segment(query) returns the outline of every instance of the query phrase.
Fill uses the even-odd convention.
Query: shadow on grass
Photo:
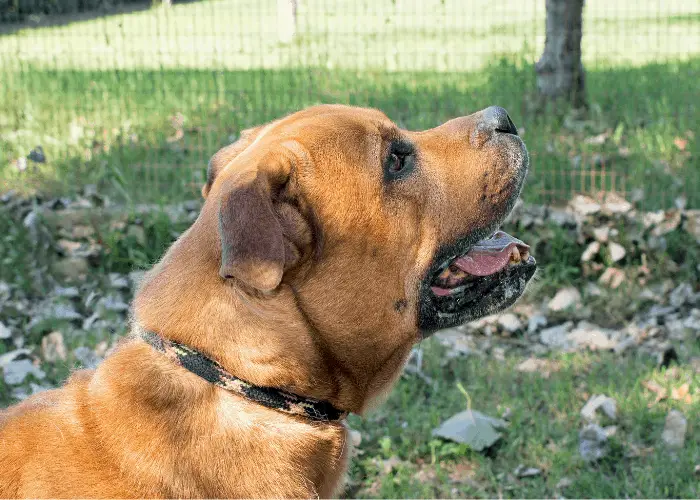
[[[0,22],[0,36],[9,35],[16,33],[23,30],[29,30],[41,28],[63,26],[79,22],[91,21],[95,19],[117,15],[129,14],[151,9],[154,5],[153,0],[143,0],[138,2],[91,10],[83,12],[78,12],[67,14],[52,14],[48,15],[42,14],[26,14],[25,18],[35,17],[35,20],[24,19],[16,22]],[[176,4],[197,2],[201,0],[173,0]]]
[[[116,198],[131,201],[170,201],[198,195],[208,158],[220,147],[232,140],[240,130],[317,103],[342,103],[379,108],[402,127],[415,130],[433,127],[451,118],[467,114],[496,103],[506,108],[521,131],[531,155],[532,170],[523,196],[529,201],[555,203],[568,199],[572,192],[611,189],[630,194],[634,189],[643,206],[654,209],[670,205],[679,194],[686,194],[690,205],[700,205],[700,169],[691,167],[699,162],[700,148],[692,130],[700,120],[700,110],[692,95],[700,75],[700,59],[634,68],[596,69],[588,71],[588,94],[592,104],[590,117],[574,122],[561,115],[535,113],[530,104],[536,95],[533,68],[524,61],[502,59],[480,72],[463,73],[343,71],[314,68],[291,70],[219,71],[195,70],[121,71],[44,70],[30,67],[4,74],[8,105],[0,111],[0,158],[3,182],[11,188],[56,193],[69,192],[93,182]],[[47,164],[16,164],[17,159],[40,143],[47,154]]]

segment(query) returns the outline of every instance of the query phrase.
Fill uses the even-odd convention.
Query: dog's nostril
[[[518,135],[517,129],[510,118],[507,112],[504,108],[497,106],[492,106],[483,111],[483,122],[492,130],[496,132],[506,133],[514,135]]]

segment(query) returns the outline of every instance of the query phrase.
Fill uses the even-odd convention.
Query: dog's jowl
[[[403,131],[377,110],[328,105],[310,108],[250,130],[212,157],[203,193],[205,200],[199,217],[146,276],[134,300],[131,333],[95,371],[76,371],[62,388],[38,394],[0,414],[0,497],[329,497],[340,493],[348,455],[344,418],[349,412],[362,413],[390,390],[414,344],[439,329],[453,326],[506,308],[519,298],[536,269],[528,245],[498,229],[517,199],[528,170],[528,155],[514,125],[503,108],[491,107],[422,132]]]

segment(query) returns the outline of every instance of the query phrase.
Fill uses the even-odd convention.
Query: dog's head
[[[366,334],[365,341],[382,342],[384,331],[413,332],[419,338],[441,328],[453,326],[505,308],[521,295],[537,267],[525,244],[497,230],[518,197],[528,170],[528,154],[512,122],[503,108],[492,107],[423,132],[402,131],[380,111],[329,104],[308,109],[245,132],[237,142],[219,151],[211,160],[203,195],[218,208],[218,230],[221,248],[220,275],[254,294],[274,294],[281,284],[292,287],[306,313],[319,331],[341,331]]]

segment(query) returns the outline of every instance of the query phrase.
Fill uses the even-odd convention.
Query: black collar
[[[285,413],[304,417],[314,421],[330,422],[344,419],[348,413],[334,407],[331,403],[301,396],[270,387],[257,386],[242,380],[228,373],[220,364],[194,349],[174,341],[166,339],[153,332],[147,331],[142,331],[140,337],[155,349],[163,353],[174,362],[212,384],[269,408]]]

